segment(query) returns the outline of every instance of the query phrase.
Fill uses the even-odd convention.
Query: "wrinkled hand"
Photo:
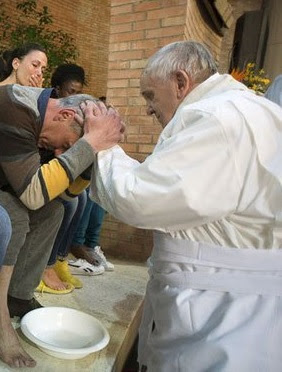
[[[44,80],[45,79],[41,76],[35,75],[31,75],[30,79],[29,80],[29,86],[34,87],[42,87]]]
[[[115,145],[119,142],[123,140],[123,135],[125,128],[120,116],[117,111],[112,108],[107,109],[105,105],[101,102],[86,101],[85,103],[82,103],[80,107],[84,114],[84,134],[83,138],[89,143],[96,152],[110,148]],[[81,125],[82,121],[81,118],[76,117],[76,119]]]

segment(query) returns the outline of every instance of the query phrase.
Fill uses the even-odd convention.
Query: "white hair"
[[[188,74],[194,83],[201,83],[213,74],[217,72],[217,68],[215,60],[210,52],[203,44],[193,41],[179,41],[166,45],[150,57],[144,70],[142,76],[153,76],[162,80],[168,80],[176,71],[183,70]]]
[[[77,95],[72,95],[65,97],[59,98],[58,101],[59,106],[63,107],[67,107],[75,109],[77,114],[82,118],[84,118],[84,115],[79,105],[87,100],[88,100],[96,102],[98,101],[98,99],[90,95],[86,94],[75,94]],[[71,125],[72,130],[75,132],[80,136],[84,135],[83,134],[83,128],[74,120]]]

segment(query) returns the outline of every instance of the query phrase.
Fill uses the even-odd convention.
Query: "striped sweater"
[[[77,196],[89,183],[89,179],[81,176],[82,172],[93,163],[95,156],[91,147],[82,137],[68,150],[63,154],[45,164],[41,165],[40,153],[37,145],[43,122],[48,101],[53,89],[32,88],[15,85],[0,86],[0,188],[10,192],[17,196],[27,208],[34,210],[39,208],[53,199],[60,195]]]

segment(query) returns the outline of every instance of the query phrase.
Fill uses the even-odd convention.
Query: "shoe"
[[[90,248],[86,246],[79,245],[75,245],[71,247],[70,251],[74,256],[74,257],[79,259],[83,259],[90,263],[92,265],[99,265],[98,261],[96,259],[93,254],[93,248]]]
[[[65,284],[67,284],[67,288],[62,290],[57,290],[50,287],[45,284],[43,280],[41,280],[39,285],[35,290],[35,292],[45,293],[56,294],[67,294],[72,292],[75,288],[72,284],[68,283]]]
[[[89,262],[91,264],[96,266],[103,265],[106,271],[113,271],[114,269],[114,265],[108,261],[106,259],[102,250],[100,246],[97,246],[93,248],[88,247],[86,246],[76,245],[71,247],[71,252],[76,258],[80,258],[85,260]]]
[[[103,265],[91,265],[90,263],[83,259],[78,259],[76,260],[69,260],[68,263],[70,270],[73,275],[86,275],[93,276],[102,274],[106,271]]]
[[[103,265],[106,271],[113,271],[114,269],[114,265],[106,259],[106,258],[100,246],[95,246],[93,250],[93,254],[95,258],[101,266],[102,265]]]
[[[21,318],[27,313],[35,309],[43,307],[34,297],[30,300],[25,300],[13,297],[9,295],[8,296],[8,307],[11,319],[12,318],[16,316]]]
[[[78,289],[83,287],[83,283],[77,278],[74,277],[70,272],[67,260],[62,260],[64,261],[57,260],[54,266],[54,270],[55,270],[59,278],[64,282],[70,283],[71,284],[76,288]]]

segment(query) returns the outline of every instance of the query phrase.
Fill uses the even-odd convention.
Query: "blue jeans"
[[[0,207],[0,267],[1,267],[5,256],[6,250],[10,240],[12,232],[12,230],[10,218],[6,210],[1,206]]]
[[[95,246],[99,245],[99,239],[103,221],[105,213],[105,210],[89,198],[89,191],[87,188],[87,200],[85,208],[79,224],[73,237],[72,245],[84,245],[88,247],[94,248]]]
[[[79,196],[75,198],[71,201],[67,201],[61,200],[64,207],[64,215],[63,220],[57,235],[48,263],[48,266],[55,264],[57,257],[64,258],[68,255],[73,236],[76,230],[80,220],[86,204],[87,198],[86,191],[83,191]]]

